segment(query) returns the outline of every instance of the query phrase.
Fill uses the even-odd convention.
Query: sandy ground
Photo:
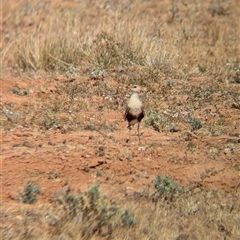
[[[102,190],[113,196],[126,196],[130,193],[141,190],[150,185],[153,179],[159,174],[168,175],[182,186],[196,181],[205,186],[211,186],[231,192],[239,192],[240,184],[240,173],[237,167],[239,163],[239,148],[229,152],[229,148],[222,149],[216,158],[211,158],[212,150],[211,146],[214,142],[222,145],[238,141],[237,133],[233,136],[218,136],[214,137],[191,135],[191,144],[198,146],[196,151],[186,151],[189,142],[185,139],[182,131],[173,133],[165,132],[159,133],[141,125],[142,143],[139,147],[135,128],[133,129],[131,143],[126,142],[128,136],[127,123],[122,120],[122,110],[109,110],[102,115],[103,120],[117,126],[117,130],[113,131],[100,129],[95,131],[77,130],[64,133],[55,126],[49,130],[45,130],[31,124],[28,120],[13,124],[2,114],[1,119],[2,125],[14,127],[5,128],[1,130],[1,181],[2,197],[4,201],[18,201],[19,194],[28,180],[38,184],[43,191],[38,200],[44,202],[50,201],[54,193],[63,189],[70,185],[75,192],[83,191],[97,182],[101,183]],[[12,106],[19,109],[40,101],[51,93],[59,82],[52,79],[39,80],[33,79],[6,79],[1,81],[2,90],[1,97],[1,108]],[[18,96],[11,91],[13,87],[32,90],[28,96]],[[233,114],[232,122],[237,121],[238,116]],[[84,111],[79,114],[79,119],[84,116]],[[47,90],[43,92],[44,86],[48,86]]]

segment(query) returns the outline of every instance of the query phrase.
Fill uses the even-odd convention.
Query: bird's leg
[[[129,126],[129,143],[130,141],[131,129]]]
[[[131,125],[128,125],[129,133],[129,137],[127,141],[128,142],[130,142],[131,129]]]
[[[138,132],[139,144],[139,146],[141,142],[140,141],[140,134],[139,129],[140,123],[138,121],[138,129],[137,127]]]

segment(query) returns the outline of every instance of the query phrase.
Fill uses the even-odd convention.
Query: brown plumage
[[[131,87],[132,92],[133,92],[131,96],[127,105],[124,117],[125,118],[123,119],[128,121],[129,137],[129,142],[130,140],[130,134],[132,126],[137,123],[138,125],[138,131],[139,145],[140,143],[140,139],[139,126],[141,121],[144,117],[144,109],[143,104],[139,96],[139,94],[141,91],[141,87],[136,85],[135,85]]]

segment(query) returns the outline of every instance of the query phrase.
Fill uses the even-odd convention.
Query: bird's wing
[[[124,116],[124,120],[127,120],[127,116],[130,110],[131,109],[127,106],[125,110]]]
[[[141,108],[143,116],[144,118],[145,115],[144,106],[141,107]]]

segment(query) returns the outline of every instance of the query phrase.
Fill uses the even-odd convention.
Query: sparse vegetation
[[[99,185],[95,185],[89,190],[81,194],[77,195],[72,195],[70,187],[59,196],[58,196],[56,200],[58,205],[62,206],[63,212],[57,225],[57,230],[59,235],[63,233],[63,230],[68,230],[64,227],[69,223],[73,223],[79,232],[74,233],[78,235],[80,234],[84,239],[88,239],[95,235],[98,235],[104,237],[112,238],[114,233],[117,228],[129,227],[134,224],[134,218],[130,215],[129,210],[121,210],[117,204],[117,203],[113,201],[109,204],[106,196],[102,195],[99,189]]]
[[[21,96],[25,96],[29,94],[29,90],[27,89],[26,89],[22,91],[20,89],[16,88],[13,88],[11,89],[13,93]]]
[[[152,200],[156,202],[157,200],[162,198],[168,201],[173,201],[173,199],[183,193],[183,189],[176,183],[166,176],[159,175],[154,179],[153,184],[156,191],[154,192],[152,196]]]
[[[238,13],[232,9],[231,3],[224,7],[226,14],[217,16],[225,19],[220,24],[218,20],[212,21],[215,16],[215,10],[210,1],[202,2],[195,6],[193,1],[184,6],[174,1],[174,8],[171,2],[163,3],[153,1],[147,3],[134,1],[129,5],[115,1],[111,3],[112,12],[106,6],[105,2],[91,3],[81,3],[75,9],[60,7],[55,9],[54,4],[48,3],[43,4],[33,0],[10,14],[6,15],[9,28],[2,33],[6,36],[13,26],[19,34],[17,39],[11,39],[5,38],[3,44],[3,62],[8,63],[25,71],[37,71],[41,70],[57,72],[65,71],[70,78],[76,76],[78,65],[84,71],[92,66],[110,71],[122,68],[134,71],[135,66],[146,68],[146,72],[151,69],[158,70],[168,75],[179,69],[177,75],[202,74],[211,72],[221,74],[235,74],[238,60],[235,54],[240,49],[236,43],[239,30]],[[96,24],[102,21],[104,16],[105,25],[94,31],[88,28],[89,17],[83,22],[77,20],[81,18],[81,9],[85,9],[86,13],[93,13],[95,17],[94,22]],[[145,8],[154,10],[156,14],[151,17],[154,24],[150,24],[149,15],[141,13]],[[170,13],[168,21],[162,21],[153,16],[159,16]],[[49,21],[41,21],[43,16],[49,16]],[[34,25],[27,25],[34,17]],[[19,24],[14,23],[14,16],[16,16]],[[74,71],[69,71],[69,67],[74,66]],[[192,19],[192,25],[188,24],[188,19]],[[201,13],[201,18],[196,17]],[[135,14],[131,14],[134,8]],[[38,35],[39,31],[44,35]],[[207,24],[202,24],[203,20]],[[154,2],[156,6],[152,7]],[[178,59],[181,54],[181,60]],[[228,69],[230,65],[232,69]]]
[[[41,237],[36,235],[38,227],[46,227],[44,235],[45,239],[50,239],[59,238],[64,236],[73,239],[100,239],[139,238],[143,239],[147,236],[155,236],[157,239],[160,235],[165,239],[173,235],[177,237],[185,235],[192,239],[207,239],[222,238],[237,239],[240,233],[238,225],[239,215],[239,196],[208,188],[201,187],[201,184],[191,184],[183,188],[166,176],[159,175],[153,180],[153,184],[150,188],[146,198],[142,197],[132,200],[125,200],[128,207],[125,211],[123,206],[101,194],[98,184],[86,191],[79,194],[73,194],[70,187],[60,193],[56,194],[52,205],[42,209],[38,208],[30,210],[21,210],[14,213],[23,217],[16,227],[16,232],[13,231],[7,236],[12,237],[17,234],[23,238],[36,238],[40,239]],[[213,173],[213,169],[205,171],[208,175]],[[188,226],[187,230],[183,231],[178,229],[183,227]],[[4,212],[4,218],[10,213]],[[153,190],[154,194],[150,194]]]
[[[198,130],[198,129],[202,128],[202,123],[200,119],[196,118],[192,119],[190,119],[189,122],[192,128],[192,131]]]
[[[144,121],[146,126],[148,126],[152,127],[155,131],[160,132],[161,132],[164,127],[168,125],[168,122],[166,118],[160,114],[153,110],[149,110],[146,115],[146,119]]]
[[[28,181],[25,186],[24,190],[20,193],[20,201],[24,203],[31,204],[35,203],[37,200],[37,195],[41,193],[41,189],[36,185],[29,181]]]
[[[53,127],[57,122],[56,116],[51,110],[47,109],[45,109],[44,112],[43,118],[41,122],[41,123],[47,130]]]
[[[96,155],[100,157],[104,156],[105,154],[105,148],[102,146],[100,147],[96,150]]]

